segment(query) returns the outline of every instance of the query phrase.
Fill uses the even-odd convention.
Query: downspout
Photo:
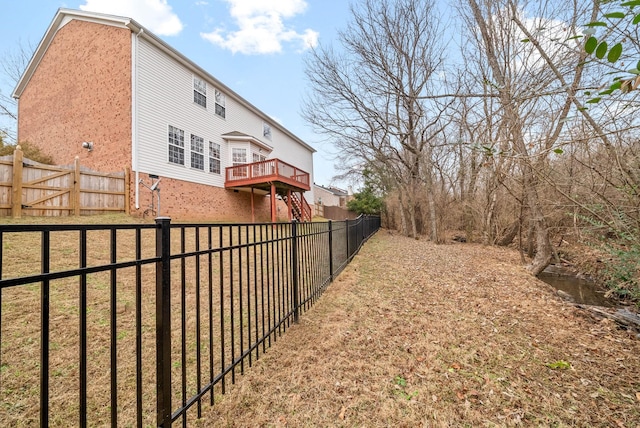
[[[145,31],[141,27],[132,39],[132,107],[132,165],[135,172],[135,208],[140,209],[139,196],[139,155],[138,151],[139,147],[138,140],[138,99],[137,95],[138,77],[138,37]]]

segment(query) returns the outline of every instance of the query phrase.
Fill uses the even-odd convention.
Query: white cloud
[[[184,26],[176,14],[172,12],[172,7],[168,5],[167,0],[85,0],[85,4],[78,6],[83,10],[118,15],[132,18],[159,35],[171,36],[179,34]]]
[[[201,33],[201,37],[210,42],[234,53],[239,52],[245,54],[265,54],[282,52],[284,43],[297,45],[297,50],[301,51],[317,45],[319,33],[311,29],[307,29],[300,33],[285,25],[285,21],[305,11],[307,4],[305,0],[225,0],[229,5],[230,16],[234,19],[237,30],[229,31],[222,27],[218,27],[209,33]]]

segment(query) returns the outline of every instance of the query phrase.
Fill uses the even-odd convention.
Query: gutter
[[[127,25],[132,31],[135,37],[132,37],[131,58],[132,79],[131,92],[132,103],[131,107],[132,117],[132,128],[131,133],[132,139],[131,143],[132,153],[132,166],[135,172],[135,208],[140,209],[139,196],[139,184],[140,180],[139,175],[139,155],[138,132],[138,99],[136,95],[137,93],[138,81],[138,55],[139,37],[144,32],[144,28],[138,26],[137,29],[132,25]]]

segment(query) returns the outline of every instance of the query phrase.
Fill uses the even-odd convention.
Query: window
[[[220,145],[216,143],[209,141],[209,172],[217,174],[221,174],[221,164],[220,160],[221,156],[220,151]]]
[[[169,162],[177,164],[184,165],[184,131],[178,128],[169,125],[168,137],[169,149]]]
[[[216,89],[215,92],[215,114],[223,118],[227,117],[226,116],[226,111],[225,104],[226,106],[225,96],[224,94]]]
[[[195,135],[191,134],[191,167],[197,169],[204,170],[204,139]]]
[[[260,163],[256,165],[253,165],[253,175],[256,176],[262,176],[266,175],[267,167],[268,166],[264,163]],[[266,156],[257,153],[253,153],[253,163],[261,162],[266,160]]]
[[[233,177],[248,177],[248,166],[238,167],[247,164],[247,148],[232,148],[232,162],[233,166],[239,168],[233,168]]]
[[[269,124],[265,123],[263,123],[263,136],[269,140],[271,140],[272,139],[271,128]]]
[[[207,104],[206,94],[207,90],[207,85],[205,81],[194,76],[193,80],[194,92],[193,90],[194,98],[194,103],[206,108]]]
[[[239,165],[246,164],[247,162],[247,150],[244,148],[233,148],[232,151],[232,163],[234,166]]]

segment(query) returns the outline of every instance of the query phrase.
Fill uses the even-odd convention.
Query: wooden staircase
[[[304,197],[297,196],[299,195],[292,192],[290,193],[291,199],[290,204],[292,213],[292,217],[296,220],[300,222],[306,222],[311,221],[312,217],[312,212],[310,206]],[[285,203],[289,204],[288,195],[286,194],[282,196]]]

